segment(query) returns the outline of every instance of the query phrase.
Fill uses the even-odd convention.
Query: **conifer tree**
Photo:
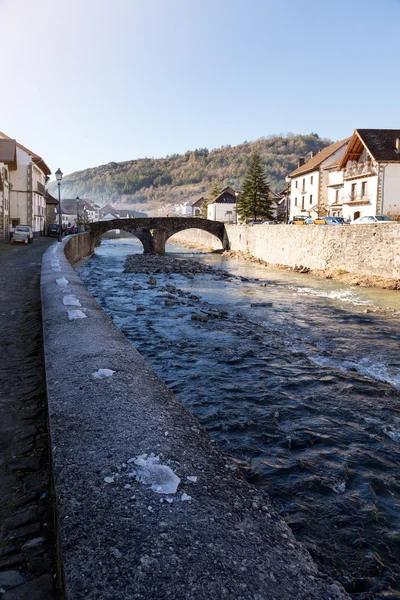
[[[200,211],[200,217],[207,219],[208,204],[215,198],[221,194],[223,189],[221,182],[217,180],[213,180],[211,187],[208,192],[205,201],[202,205]]]
[[[237,208],[238,215],[246,222],[250,217],[256,221],[261,218],[269,220],[273,220],[272,207],[269,185],[267,181],[261,161],[261,156],[256,152],[253,153],[243,183],[243,190],[238,199]]]

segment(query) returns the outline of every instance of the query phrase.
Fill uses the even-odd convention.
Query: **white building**
[[[183,217],[191,217],[192,215],[192,206],[190,202],[185,202],[178,205],[175,205],[174,216]]]
[[[0,240],[5,241],[9,240],[10,214],[10,171],[17,168],[16,155],[16,141],[1,139],[0,142]]]
[[[45,229],[46,212],[45,189],[45,185],[51,172],[49,168],[41,157],[17,142],[16,143],[16,168],[10,169],[9,174],[9,191],[10,209],[9,213],[10,231],[13,231],[16,225],[23,224],[31,226],[35,237],[42,235]],[[11,138],[0,131],[0,139],[5,140],[11,140]]]
[[[339,162],[337,172],[343,177],[342,206],[343,216],[353,220],[361,216],[380,215],[396,216],[400,214],[400,130],[376,129],[356,129],[348,144],[345,153]]]
[[[343,157],[349,138],[330,145],[311,157],[306,163],[303,159],[299,159],[299,165],[297,169],[290,174],[291,181],[290,188],[290,220],[295,216],[301,215],[314,218],[328,214],[328,185],[329,171],[325,168]]]
[[[227,223],[237,223],[236,202],[236,191],[227,186],[215,199],[208,203],[207,210],[207,219]]]
[[[62,225],[66,227],[78,226],[83,223],[93,222],[97,222],[99,218],[100,207],[96,203],[91,200],[78,197],[74,199],[68,198],[61,200],[62,212]]]

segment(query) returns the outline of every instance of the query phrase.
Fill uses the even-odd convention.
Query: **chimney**
[[[314,157],[315,155],[314,151],[312,151],[309,153],[310,159]]]
[[[303,158],[299,158],[298,161],[298,168],[304,165],[305,163],[305,159]]]
[[[400,152],[400,138],[396,138],[395,147],[395,151],[398,155]]]

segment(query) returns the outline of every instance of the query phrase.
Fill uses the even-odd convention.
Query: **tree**
[[[221,194],[223,190],[221,182],[217,180],[213,180],[211,187],[208,192],[205,200],[201,206],[200,213],[200,217],[207,219],[208,205],[212,200]]]
[[[252,217],[256,222],[259,217],[269,220],[273,220],[272,204],[269,185],[266,180],[266,178],[259,153],[255,152],[251,155],[251,160],[243,182],[243,190],[238,199],[237,208],[238,215],[245,221]]]

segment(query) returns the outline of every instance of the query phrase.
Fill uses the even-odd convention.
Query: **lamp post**
[[[58,169],[55,173],[56,178],[58,187],[58,191],[59,211],[59,227],[58,238],[58,242],[62,242],[62,219],[61,198],[61,194],[60,192],[61,182],[63,175],[63,174],[59,167]]]
[[[79,196],[77,197],[76,198],[77,210],[76,227],[79,227],[79,204],[80,200]]]
[[[235,191],[236,203],[235,211],[236,215],[235,223],[237,226],[238,222],[238,211],[237,213],[238,202],[239,192],[237,191]]]
[[[288,191],[286,197],[286,224],[288,224],[289,220],[289,210],[290,196],[289,191],[290,187],[291,179],[288,175],[285,179],[285,180],[288,185]]]

